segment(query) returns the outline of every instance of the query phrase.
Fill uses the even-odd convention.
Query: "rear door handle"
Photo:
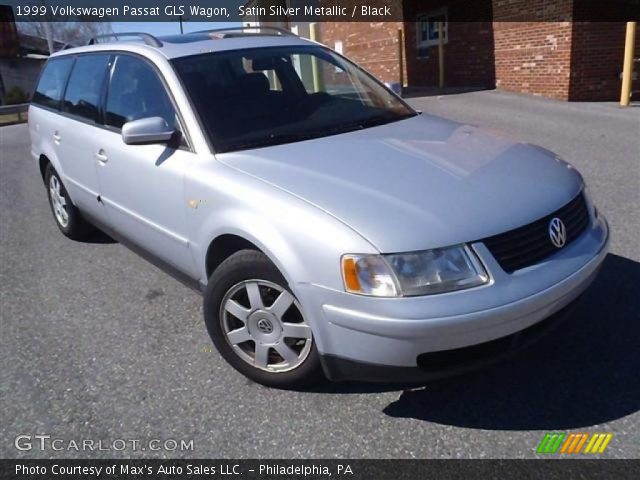
[[[59,144],[61,140],[61,135],[60,137],[59,131],[55,130],[53,134],[53,138],[56,144]]]
[[[99,151],[95,153],[95,158],[96,156],[97,160],[104,164],[107,163],[108,159],[108,158],[104,149],[97,150]]]

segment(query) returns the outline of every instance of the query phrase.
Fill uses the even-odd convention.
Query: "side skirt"
[[[184,285],[202,295],[206,286],[200,283],[199,280],[194,279],[175,267],[161,259],[154,254],[138,244],[96,219],[92,216],[82,211],[83,218],[100,230],[111,237],[130,250],[143,258]]]

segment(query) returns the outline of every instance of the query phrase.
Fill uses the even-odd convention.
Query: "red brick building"
[[[320,24],[322,42],[333,48],[339,46],[344,54],[361,64],[383,81],[390,83],[403,83],[407,87],[437,86],[439,81],[438,34],[436,24],[444,21],[444,86],[494,88],[546,96],[562,100],[617,100],[620,94],[625,34],[625,22],[592,22],[576,20],[587,17],[580,10],[583,5],[572,0],[414,0],[402,0],[403,17],[413,19],[405,22],[328,22]],[[636,51],[640,51],[640,36],[636,41]],[[381,5],[395,0],[377,0]]]

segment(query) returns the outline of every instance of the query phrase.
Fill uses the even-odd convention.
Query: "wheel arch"
[[[243,225],[252,225],[252,228],[243,228],[238,225],[231,226],[242,214],[236,211],[234,216],[233,212],[228,212],[229,216],[221,215],[229,219],[229,223],[223,222],[224,218],[219,218],[222,222],[217,225],[226,224],[226,228],[215,228],[209,235],[203,236],[206,240],[201,243],[202,247],[199,263],[203,277],[200,281],[206,284],[213,271],[227,258],[238,251],[244,249],[256,250],[266,255],[286,279],[292,289],[296,281],[300,281],[304,270],[293,248],[277,230],[257,217],[252,217],[250,222],[246,217]]]
[[[264,253],[259,247],[242,236],[228,233],[219,235],[211,241],[207,249],[205,257],[205,272],[208,279],[222,262],[238,251],[247,249],[259,251]]]
[[[51,164],[52,166],[61,177],[63,181],[67,178],[64,171],[53,147],[48,144],[44,144],[38,153],[40,154],[37,157],[39,170],[44,181],[45,174],[47,165]]]
[[[46,168],[51,162],[47,156],[43,154],[42,153],[39,157],[38,161],[40,173],[42,178],[43,182],[45,181]]]
[[[46,169],[48,165],[51,165],[65,185],[68,197],[74,205],[75,203],[74,194],[69,184],[68,178],[56,154],[56,152],[51,145],[45,143],[38,153],[33,156],[35,160],[37,155],[38,167],[44,184],[45,180]]]

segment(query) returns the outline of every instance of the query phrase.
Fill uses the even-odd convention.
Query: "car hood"
[[[582,178],[573,168],[547,150],[529,144],[517,143],[479,128],[428,115],[419,116],[372,128],[300,142],[216,155],[220,161],[299,197],[332,215],[359,233],[382,252],[400,252],[439,247],[477,240],[524,225],[552,212],[573,198],[581,188]]]

